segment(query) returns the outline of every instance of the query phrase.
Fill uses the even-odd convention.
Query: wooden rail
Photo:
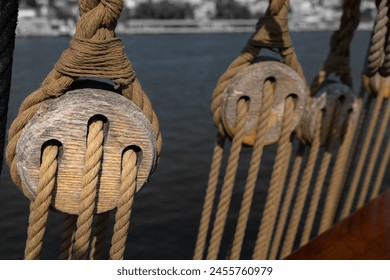
[[[387,191],[344,220],[339,223],[290,255],[285,259],[306,260],[344,260],[348,259],[355,260],[379,260],[390,259],[390,191]]]

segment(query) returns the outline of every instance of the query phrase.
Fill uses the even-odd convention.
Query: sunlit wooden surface
[[[308,260],[317,260],[321,259],[328,260],[346,259],[359,260],[363,259],[374,260],[390,259],[390,191],[387,191],[369,203],[349,217],[339,223],[290,255],[285,259]]]

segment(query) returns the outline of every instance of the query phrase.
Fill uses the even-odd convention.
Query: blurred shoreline
[[[195,20],[191,19],[179,20],[163,20],[135,19],[123,22],[119,22],[116,31],[119,34],[177,34],[200,33],[245,33],[253,32],[258,19],[216,20]],[[72,20],[49,19],[44,17],[39,18],[20,18],[17,27],[16,34],[18,37],[41,36],[73,36],[75,29],[75,22]],[[294,32],[313,31],[323,31],[336,30],[339,26],[339,21],[335,20],[312,20],[303,18],[299,19],[292,18],[289,22],[290,31]],[[373,22],[361,22],[358,28],[360,30],[371,30],[373,26]]]

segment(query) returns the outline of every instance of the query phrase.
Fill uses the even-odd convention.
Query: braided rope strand
[[[75,239],[73,247],[72,259],[86,259],[88,252],[91,233],[91,229],[95,207],[96,194],[97,192],[98,177],[101,165],[101,160],[103,152],[103,140],[104,136],[103,131],[103,121],[94,118],[91,122],[89,126],[87,140],[84,173],[82,184],[82,191],[80,195],[80,203],[77,221],[77,228],[75,234]]]
[[[44,235],[48,216],[48,212],[52,197],[52,193],[54,188],[57,169],[58,163],[57,165],[58,147],[55,145],[48,145],[43,149],[41,166],[39,172],[39,181],[37,189],[37,195],[34,201],[30,205],[29,228],[28,226],[27,240],[25,250],[25,259],[30,260],[39,259],[40,254],[42,247],[42,240]]]
[[[217,208],[216,217],[214,223],[207,255],[207,259],[217,259],[228,212],[232,194],[241,150],[242,146],[242,140],[244,135],[247,112],[247,105],[245,99],[240,99],[237,105],[237,116],[236,133],[232,141],[228,162],[226,169],[224,181],[222,186],[222,190]]]
[[[378,72],[378,71],[381,66],[383,58],[383,51],[385,43],[387,28],[388,19],[387,15],[388,11],[387,0],[381,0],[378,10],[378,14],[375,21],[375,26],[372,35],[369,49],[367,57],[367,75],[371,76]]]
[[[223,156],[225,137],[224,137],[218,133],[217,138],[217,142],[214,149],[211,167],[210,170],[208,184],[206,192],[205,199],[202,211],[201,219],[198,232],[194,256],[194,260],[199,260],[203,258],[207,236],[209,228],[213,205],[217,188],[219,175]]]
[[[125,247],[130,221],[131,212],[133,204],[136,187],[137,165],[137,157],[136,153],[132,150],[128,150],[123,153],[122,167],[121,182],[121,186],[118,204],[117,212],[115,216],[115,220],[114,231],[111,244],[110,255],[110,259],[115,260],[122,260],[124,256]]]
[[[267,80],[264,84],[263,93],[264,91],[263,103],[260,112],[256,134],[256,137],[253,149],[246,182],[242,201],[233,241],[233,243],[229,259],[239,259],[240,257],[242,246],[252,203],[262,156],[266,138],[267,136],[269,120],[273,102],[274,88],[271,81]]]
[[[306,146],[301,143],[298,148],[290,178],[288,183],[287,190],[282,206],[280,213],[280,217],[279,217],[275,232],[274,240],[273,240],[269,258],[272,259],[276,259],[277,257],[279,248],[281,244],[283,232],[285,227],[287,223],[288,213],[291,207],[293,196],[295,192],[298,179],[303,160],[303,154]]]
[[[366,167],[365,171],[365,175],[362,177],[364,178],[357,204],[358,208],[362,207],[366,201],[367,195],[369,190],[370,182],[373,176],[374,169],[376,165],[381,145],[385,137],[386,131],[388,128],[389,119],[390,115],[390,102],[387,100],[385,111],[381,119],[378,130],[376,134],[375,141],[369,156],[367,169]]]
[[[278,148],[275,159],[270,185],[262,218],[253,253],[252,258],[257,260],[266,259],[271,241],[277,215],[278,207],[280,204],[283,186],[286,179],[287,168],[291,153],[291,140],[290,138],[293,124],[292,120],[292,116],[294,112],[294,103],[293,98],[289,97],[285,100],[285,107],[283,119],[283,124]]]
[[[362,173],[364,165],[365,165],[371,142],[373,138],[374,132],[379,115],[382,105],[383,99],[383,95],[379,95],[377,98],[368,126],[365,136],[363,140],[363,144],[359,152],[359,157],[357,161],[357,165],[353,172],[355,172],[352,180],[347,198],[342,209],[340,219],[345,218],[351,213],[353,205],[354,200],[356,195],[360,177]]]
[[[382,159],[380,163],[375,182],[373,186],[373,190],[371,194],[371,199],[373,199],[379,195],[380,191],[380,189],[384,175],[386,172],[386,168],[387,168],[390,156],[390,140],[388,137],[387,141],[387,145],[385,147],[385,151],[384,151]]]
[[[77,217],[76,215],[71,215],[67,214],[65,218],[64,228],[62,233],[60,250],[59,259],[62,260],[70,260],[72,255],[73,241],[76,227]]]
[[[97,215],[96,223],[96,227],[95,231],[94,236],[91,243],[90,258],[90,259],[95,260],[100,260],[103,253],[105,239],[107,234],[109,219],[109,212],[105,212]]]
[[[334,221],[338,204],[341,198],[343,177],[345,173],[346,168],[351,145],[352,145],[354,132],[357,124],[357,120],[350,117],[348,123],[347,131],[342,143],[338,151],[336,161],[332,173],[327,195],[325,201],[324,209],[320,224],[319,235],[329,228],[330,228]]]

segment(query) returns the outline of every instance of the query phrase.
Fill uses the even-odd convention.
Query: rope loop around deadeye
[[[221,76],[213,93],[211,108],[214,122],[220,134],[224,135],[226,134],[221,121],[221,109],[222,95],[232,78],[239,72],[250,65],[255,62],[258,54],[262,48],[268,48],[272,50],[276,50],[282,57],[285,64],[297,72],[305,84],[305,80],[302,69],[294,50],[288,28],[288,22],[287,18],[288,10],[288,0],[271,0],[265,15],[259,19],[254,32],[244,48],[236,59],[230,64],[225,72]]]
[[[135,193],[147,179],[154,169],[160,153],[162,143],[158,120],[149,100],[142,89],[130,62],[124,51],[124,46],[115,33],[115,28],[123,6],[123,0],[79,0],[80,18],[76,26],[76,30],[69,47],[63,54],[37,90],[32,93],[23,101],[17,117],[11,125],[6,156],[13,181],[31,201],[28,236],[25,254],[26,259],[39,259],[50,204],[55,209],[68,214],[61,247],[60,259],[86,259],[89,250],[93,260],[102,254],[102,239],[105,234],[104,225],[107,225],[106,212],[117,208],[110,258],[115,259],[123,258],[131,210]],[[86,81],[77,80],[82,77],[88,77],[109,79],[116,85],[107,90],[100,88],[100,82],[94,81],[87,85],[80,86]],[[94,214],[102,215],[94,236],[91,241]],[[48,122],[38,129],[45,117]],[[121,136],[121,134],[128,133],[131,127],[131,135]],[[66,136],[65,130],[74,132]],[[142,167],[147,161],[149,168]],[[20,147],[24,144],[31,149]],[[81,141],[79,145],[74,146],[77,141]],[[82,137],[77,139],[71,135]],[[104,118],[107,114],[111,119]],[[111,105],[116,106],[113,111]],[[81,110],[78,105],[84,106]],[[32,151],[33,145],[36,151]]]
[[[126,55],[120,39],[116,37],[114,30],[120,13],[123,7],[123,0],[108,0],[96,1],[80,0],[80,19],[76,27],[76,31],[68,49],[64,52],[52,71],[47,76],[39,88],[28,96],[21,105],[18,116],[13,122],[9,131],[9,142],[6,152],[7,163],[11,168],[11,175],[15,184],[20,185],[20,179],[16,171],[15,156],[16,145],[22,130],[44,101],[60,96],[80,77],[94,77],[111,79],[121,91],[122,95],[131,100],[143,111],[153,126],[159,155],[162,143],[157,117],[148,98],[144,92]]]

